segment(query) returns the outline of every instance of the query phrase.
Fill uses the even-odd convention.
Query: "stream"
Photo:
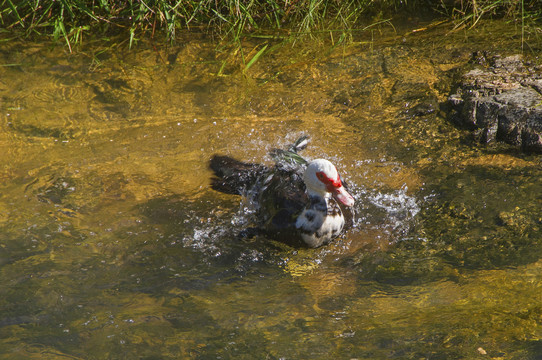
[[[217,42],[202,35],[180,38],[175,45],[141,41],[135,49],[89,41],[71,55],[62,46],[19,40],[0,42],[0,151],[0,286],[0,353],[3,358],[52,359],[484,359],[542,359],[542,168],[540,154],[525,154],[505,144],[479,145],[466,130],[455,127],[441,106],[476,50],[505,54],[521,53],[521,30],[510,23],[489,20],[473,29],[452,31],[452,26],[419,24],[400,29],[385,25],[355,34],[351,43],[339,43],[330,36],[292,43],[266,40],[267,51],[247,69],[230,53],[217,51]],[[329,245],[315,249],[296,249],[263,237],[241,238],[237,235],[250,224],[250,210],[243,198],[211,190],[208,162],[213,154],[228,155],[243,161],[271,164],[270,149],[286,147],[305,133],[311,140],[303,156],[309,159],[326,158],[335,164],[356,199],[353,226]],[[241,45],[248,60],[264,43],[246,39]],[[530,38],[524,56],[540,53],[542,43]]]

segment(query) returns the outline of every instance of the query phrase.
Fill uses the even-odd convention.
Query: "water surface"
[[[542,262],[541,225],[542,193],[540,156],[523,154],[505,145],[480,146],[472,142],[469,133],[450,124],[440,106],[474,51],[485,50],[506,54],[521,51],[520,30],[500,22],[471,30],[452,32],[447,25],[417,32],[386,27],[357,35],[352,44],[333,47],[327,38],[293,44],[270,43],[269,51],[246,72],[234,56],[216,52],[217,44],[210,39],[187,40],[173,46],[141,43],[136,50],[90,44],[71,55],[49,44],[8,41],[0,47],[0,179],[0,353],[9,358],[100,358],[289,359],[312,358],[540,359],[542,352]],[[329,246],[313,250],[291,248],[264,238],[239,239],[236,234],[251,223],[246,201],[210,190],[207,162],[215,152],[270,165],[269,149],[286,146],[302,134],[311,135],[311,144],[302,154],[308,158],[330,158],[349,182],[357,202],[354,227]],[[248,40],[243,45],[248,58],[261,46]],[[540,45],[532,39],[529,45],[535,53]]]

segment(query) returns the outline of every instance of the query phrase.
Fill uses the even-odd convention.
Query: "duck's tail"
[[[309,135],[303,135],[297,139],[294,143],[289,146],[288,150],[276,149],[272,149],[270,152],[271,157],[275,160],[277,166],[281,168],[290,169],[294,169],[299,168],[299,166],[307,165],[307,161],[297,153],[306,148],[309,142]]]
[[[247,190],[251,189],[267,169],[266,167],[262,165],[242,162],[227,156],[215,155],[211,159],[209,165],[215,176],[211,180],[211,185],[214,190],[230,194],[244,195]]]

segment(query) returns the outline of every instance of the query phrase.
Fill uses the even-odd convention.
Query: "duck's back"
[[[281,240],[297,238],[296,220],[303,210],[309,203],[309,198],[306,191],[302,176],[299,171],[276,168],[275,171],[266,178],[261,192],[259,196],[259,216],[262,226],[269,235]]]

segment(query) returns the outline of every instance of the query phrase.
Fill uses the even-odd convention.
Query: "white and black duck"
[[[227,193],[246,196],[256,206],[257,228],[251,229],[292,245],[303,245],[313,248],[326,244],[339,235],[345,226],[345,218],[339,204],[349,207],[354,206],[354,199],[347,191],[334,165],[326,159],[318,159],[308,162],[298,155],[297,151],[305,148],[309,138],[305,136],[297,140],[287,151],[276,149],[270,152],[276,163],[273,167],[239,161],[230,157],[215,155],[210,161],[210,167],[216,176],[211,180],[213,189]]]

